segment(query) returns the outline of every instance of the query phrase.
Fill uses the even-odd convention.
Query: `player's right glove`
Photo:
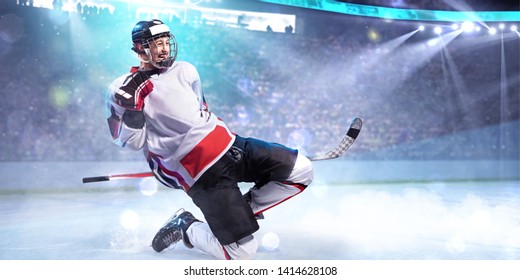
[[[147,95],[150,94],[153,89],[153,85],[148,74],[143,71],[136,71],[126,78],[123,85],[117,90],[114,96],[116,103],[126,109],[122,117],[122,121],[129,127],[137,129],[143,128],[145,123],[145,119],[143,110],[144,106],[144,100]]]
[[[124,83],[116,92],[114,96],[117,104],[127,109],[139,111],[143,110],[145,97],[153,90],[153,85],[150,80],[150,76],[144,71],[136,71],[130,75],[125,79]]]

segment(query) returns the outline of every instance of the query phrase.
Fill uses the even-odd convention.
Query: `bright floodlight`
[[[476,26],[474,29],[476,30],[474,31],[478,31],[477,32],[481,30],[480,26]]]
[[[441,34],[442,32],[442,28],[440,27],[435,27],[434,29],[434,33],[437,34]]]
[[[419,31],[422,31],[426,28],[422,25],[420,25],[418,28]]]
[[[518,29],[516,25],[512,25],[510,28],[511,31],[517,31]]]
[[[462,29],[466,32],[470,32],[474,30],[475,28],[473,23],[468,21],[467,21],[462,24]]]
[[[505,26],[502,22],[499,26],[500,29],[503,30],[504,30]]]
[[[459,25],[455,23],[451,25],[451,27],[453,30],[457,30],[459,27]]]
[[[492,34],[496,34],[497,31],[496,28],[492,27],[489,29],[489,34],[494,35]]]

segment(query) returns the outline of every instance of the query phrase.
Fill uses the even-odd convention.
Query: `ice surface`
[[[520,186],[518,181],[460,182],[330,185],[317,180],[304,193],[264,213],[267,219],[259,221],[261,228],[255,235],[261,245],[255,259],[277,259],[294,260],[327,259],[346,260],[475,259],[479,260],[498,259],[520,259]],[[212,258],[195,249],[188,249],[180,244],[161,253],[155,253],[149,245],[154,234],[175,211],[182,207],[200,217],[200,213],[184,192],[159,187],[157,191],[149,185],[143,188],[117,188],[106,191],[61,191],[49,193],[0,194],[0,260],[118,260],[141,259],[147,260],[194,259],[204,260]],[[242,185],[245,191],[248,185]]]

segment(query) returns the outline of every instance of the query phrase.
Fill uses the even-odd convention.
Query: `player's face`
[[[154,39],[151,43],[150,41],[150,50],[152,58],[151,59],[156,62],[160,62],[161,61],[169,58],[170,54],[171,46],[171,42],[169,38],[170,37],[162,37]]]

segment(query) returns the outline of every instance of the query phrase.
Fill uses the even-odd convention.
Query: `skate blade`
[[[184,212],[185,212],[185,209],[183,208],[181,208],[175,212],[164,224],[163,227],[167,225],[170,221],[174,219]]]

